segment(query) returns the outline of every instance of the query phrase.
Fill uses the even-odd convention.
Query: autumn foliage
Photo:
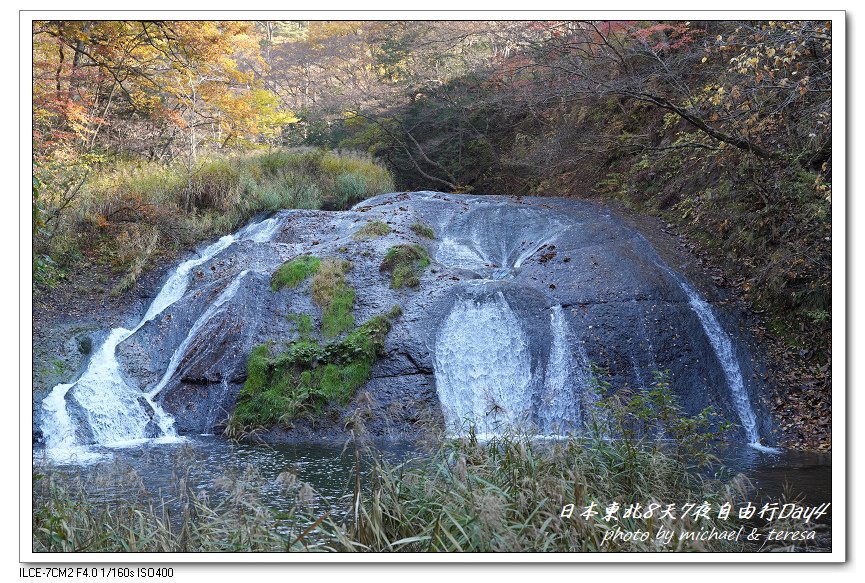
[[[387,165],[399,188],[617,199],[640,212],[661,215],[725,270],[730,282],[768,321],[769,333],[814,355],[816,367],[827,365],[831,351],[825,342],[831,323],[832,29],[825,21],[613,21],[258,21],[39,21],[33,25],[34,267],[75,252],[76,244],[58,240],[58,233],[125,231],[145,251],[156,229],[159,241],[187,242],[229,227],[245,212],[287,204],[338,209],[390,181],[368,157],[359,168],[330,173],[313,163],[317,180],[266,173],[270,159],[246,151],[270,147],[360,150]],[[178,215],[196,218],[182,229],[166,229],[162,225]]]

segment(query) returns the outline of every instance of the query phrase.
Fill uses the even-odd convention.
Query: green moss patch
[[[372,220],[367,222],[364,226],[353,235],[354,240],[365,240],[385,236],[391,232],[391,228],[384,222],[375,220]]]
[[[351,263],[345,260],[329,258],[323,261],[321,266],[313,279],[311,287],[313,301],[322,308],[322,332],[325,337],[333,338],[349,330],[354,326],[353,307],[356,292],[346,283],[345,274],[351,267]]]
[[[288,425],[292,419],[320,412],[324,406],[330,403],[346,404],[360,386],[369,379],[372,367],[382,350],[393,319],[401,315],[401,309],[397,306],[388,312],[374,317],[339,341],[323,344],[307,337],[290,343],[282,353],[272,354],[272,342],[255,347],[247,361],[248,376],[238,396],[237,406],[229,422],[228,435],[237,435],[253,429]]]
[[[322,332],[325,337],[330,338],[336,337],[352,328],[354,324],[353,310],[353,306],[355,298],[355,290],[347,285],[342,285],[335,292],[332,300],[328,306],[323,309],[322,318]]]
[[[423,271],[430,263],[429,253],[423,246],[415,244],[400,244],[390,248],[380,266],[380,271],[388,271],[392,273],[391,284],[392,289],[398,289],[402,287],[410,287],[417,288],[420,284],[420,276]]]
[[[288,320],[296,324],[298,336],[301,338],[307,338],[311,336],[313,327],[312,318],[309,314],[289,314],[287,317]]]
[[[413,232],[420,236],[430,239],[437,239],[434,230],[428,225],[422,222],[416,222],[410,227]]]
[[[284,287],[295,288],[308,277],[315,274],[320,269],[321,261],[318,257],[308,255],[295,258],[285,263],[279,267],[272,277],[271,286],[273,291],[278,291]]]

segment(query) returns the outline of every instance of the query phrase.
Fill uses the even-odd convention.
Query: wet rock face
[[[310,314],[315,332],[321,329],[321,310],[311,302],[309,279],[295,288],[271,291],[270,276],[282,263],[303,254],[346,259],[353,263],[345,278],[357,292],[353,317],[358,325],[398,304],[404,309],[385,341],[385,353],[375,364],[371,378],[346,408],[333,407],[316,420],[297,421],[292,429],[271,431],[270,438],[342,437],[358,418],[373,436],[416,437],[430,425],[455,428],[467,412],[491,432],[500,422],[524,422],[549,432],[586,409],[592,398],[590,364],[596,364],[615,388],[648,386],[654,370],[670,370],[672,386],[690,413],[712,404],[730,420],[739,423],[726,378],[713,348],[685,293],[644,239],[596,205],[572,200],[452,195],[422,192],[378,196],[344,212],[282,211],[272,240],[237,242],[192,271],[186,295],[119,345],[117,355],[130,381],[146,392],[164,384],[155,400],[172,416],[180,433],[207,433],[225,422],[246,376],[246,359],[254,346],[271,340],[278,346],[299,337],[292,314]],[[378,269],[389,248],[398,244],[420,244],[430,252],[431,264],[421,272],[419,288],[391,289],[391,275]],[[385,222],[391,230],[385,236],[355,239],[353,235],[372,220]],[[759,388],[750,381],[749,357],[732,338],[752,402]],[[418,221],[432,227],[437,239],[426,239],[411,228]],[[232,284],[232,296],[216,309],[211,308]]]

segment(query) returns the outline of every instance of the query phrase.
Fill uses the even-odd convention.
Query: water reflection
[[[54,464],[50,466],[51,473],[63,481],[80,483],[94,501],[122,503],[127,500],[146,498],[157,507],[167,501],[174,506],[190,491],[219,503],[239,488],[254,486],[268,506],[277,512],[292,508],[301,489],[306,488],[308,493],[305,510],[315,516],[329,511],[335,514],[342,513],[340,499],[353,491],[356,465],[355,448],[341,444],[301,443],[271,445],[259,444],[236,444],[211,436],[197,436],[182,443],[162,444],[150,443],[140,447],[107,450],[104,459],[86,465]],[[377,447],[381,455],[392,461],[399,461],[414,450],[406,444],[390,441],[386,447]],[[370,461],[368,455],[363,455],[360,468],[362,476],[367,473]],[[38,472],[48,469],[36,456],[35,465]]]
[[[720,461],[732,471],[744,473],[752,480],[757,489],[757,495],[762,499],[777,501],[783,496],[804,497],[805,502],[811,504],[819,504],[832,501],[831,480],[831,454],[824,453],[787,450],[776,453],[763,452],[744,445],[730,445],[719,453]]]

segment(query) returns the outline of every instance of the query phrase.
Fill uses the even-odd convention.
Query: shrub
[[[691,416],[685,414],[678,398],[670,388],[669,371],[653,371],[653,383],[648,387],[631,393],[621,392],[615,393],[598,402],[598,409],[592,423],[594,432],[621,439],[627,444],[642,440],[651,447],[663,447],[666,453],[688,465],[701,466],[709,465],[717,460],[707,454],[713,450],[712,444],[723,438],[734,425],[724,419],[710,406]],[[596,381],[596,393],[600,394],[610,384]]]
[[[315,210],[321,208],[322,204],[322,188],[315,184],[302,184],[296,188],[293,197],[292,207],[300,209]]]
[[[292,155],[285,151],[279,150],[274,150],[258,156],[258,166],[260,167],[262,176],[278,176],[291,165],[292,159]]]
[[[283,192],[270,188],[259,190],[255,195],[257,203],[262,209],[270,211],[276,211],[285,206],[283,196]]]
[[[145,224],[132,223],[127,230],[122,231],[116,240],[119,251],[117,258],[119,268],[126,271],[112,291],[115,295],[131,289],[146,267],[148,261],[156,251],[160,233],[158,229]]]
[[[347,174],[354,175],[358,181],[362,180],[364,185],[363,198],[377,194],[394,191],[393,177],[381,166],[375,163],[374,159],[369,154],[353,151],[327,152],[321,159],[321,168],[324,173],[331,176],[337,176]]]

